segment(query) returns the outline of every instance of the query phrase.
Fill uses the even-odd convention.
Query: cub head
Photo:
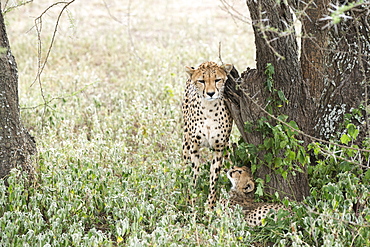
[[[206,62],[202,63],[196,70],[192,67],[186,67],[186,72],[189,74],[191,82],[195,85],[200,96],[206,100],[211,101],[222,97],[223,92],[225,83],[227,79],[227,76],[234,66],[231,64],[227,64],[219,66],[213,62]]]
[[[234,166],[227,172],[227,176],[231,182],[232,184],[232,188],[230,189],[245,194],[250,194],[253,198],[253,193],[250,193],[254,191],[255,185],[251,171],[248,167],[245,166],[241,167]]]

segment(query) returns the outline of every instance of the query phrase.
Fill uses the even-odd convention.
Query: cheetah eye
[[[222,80],[220,79],[216,79],[215,82],[217,83],[218,82]]]
[[[206,82],[203,80],[198,80],[198,82],[204,84]]]

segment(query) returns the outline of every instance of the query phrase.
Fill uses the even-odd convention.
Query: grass
[[[191,191],[198,199],[196,205],[190,206],[187,200],[191,181],[191,168],[182,166],[181,151],[181,101],[186,77],[183,66],[196,66],[207,60],[219,62],[219,42],[222,42],[222,61],[232,63],[241,71],[248,66],[254,67],[254,43],[251,26],[233,19],[229,14],[219,8],[220,3],[212,0],[202,1],[149,0],[143,1],[104,1],[75,1],[62,17],[48,63],[41,77],[42,91],[36,79],[38,61],[37,36],[33,22],[53,1],[40,0],[14,10],[6,15],[8,37],[19,68],[19,91],[22,121],[37,141],[38,153],[35,158],[36,180],[28,185],[21,171],[15,169],[9,178],[9,188],[0,182],[0,245],[5,246],[232,246],[244,246],[274,240],[277,245],[283,246],[287,243],[297,246],[316,244],[313,238],[317,235],[322,239],[318,243],[331,243],[332,229],[341,230],[349,242],[366,235],[367,227],[350,227],[338,228],[334,219],[327,231],[322,230],[326,222],[324,215],[335,215],[341,208],[333,213],[329,202],[324,202],[319,217],[307,213],[304,206],[296,205],[297,216],[290,221],[282,220],[276,228],[250,229],[246,225],[239,210],[232,211],[219,205],[214,212],[203,211],[208,183],[207,167],[203,168],[200,184],[204,190]],[[61,6],[56,6],[43,18],[42,43],[42,59],[45,56]],[[220,180],[220,194],[229,188],[227,180],[223,174]],[[235,6],[243,13],[248,13],[244,2],[234,1]],[[356,184],[357,188],[361,188],[366,202],[367,185]],[[290,230],[299,223],[304,231]],[[317,201],[306,202],[316,210]],[[361,217],[356,221],[360,226],[366,224]],[[346,242],[341,238],[336,246],[343,246]],[[357,236],[351,234],[351,229],[360,230]]]

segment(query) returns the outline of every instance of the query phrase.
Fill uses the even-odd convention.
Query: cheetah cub
[[[254,202],[254,193],[255,185],[252,174],[249,168],[245,166],[241,167],[234,166],[227,172],[227,176],[232,183],[232,187],[229,193],[229,205],[234,206],[238,204],[242,207],[243,211],[245,214],[245,218],[250,226],[259,226],[262,224],[261,220],[267,216],[270,211],[276,211],[276,212],[280,209],[286,209],[283,205],[274,203],[260,203]]]

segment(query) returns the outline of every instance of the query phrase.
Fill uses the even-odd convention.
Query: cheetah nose
[[[208,94],[211,98],[215,93],[216,92],[207,92],[207,96]]]

